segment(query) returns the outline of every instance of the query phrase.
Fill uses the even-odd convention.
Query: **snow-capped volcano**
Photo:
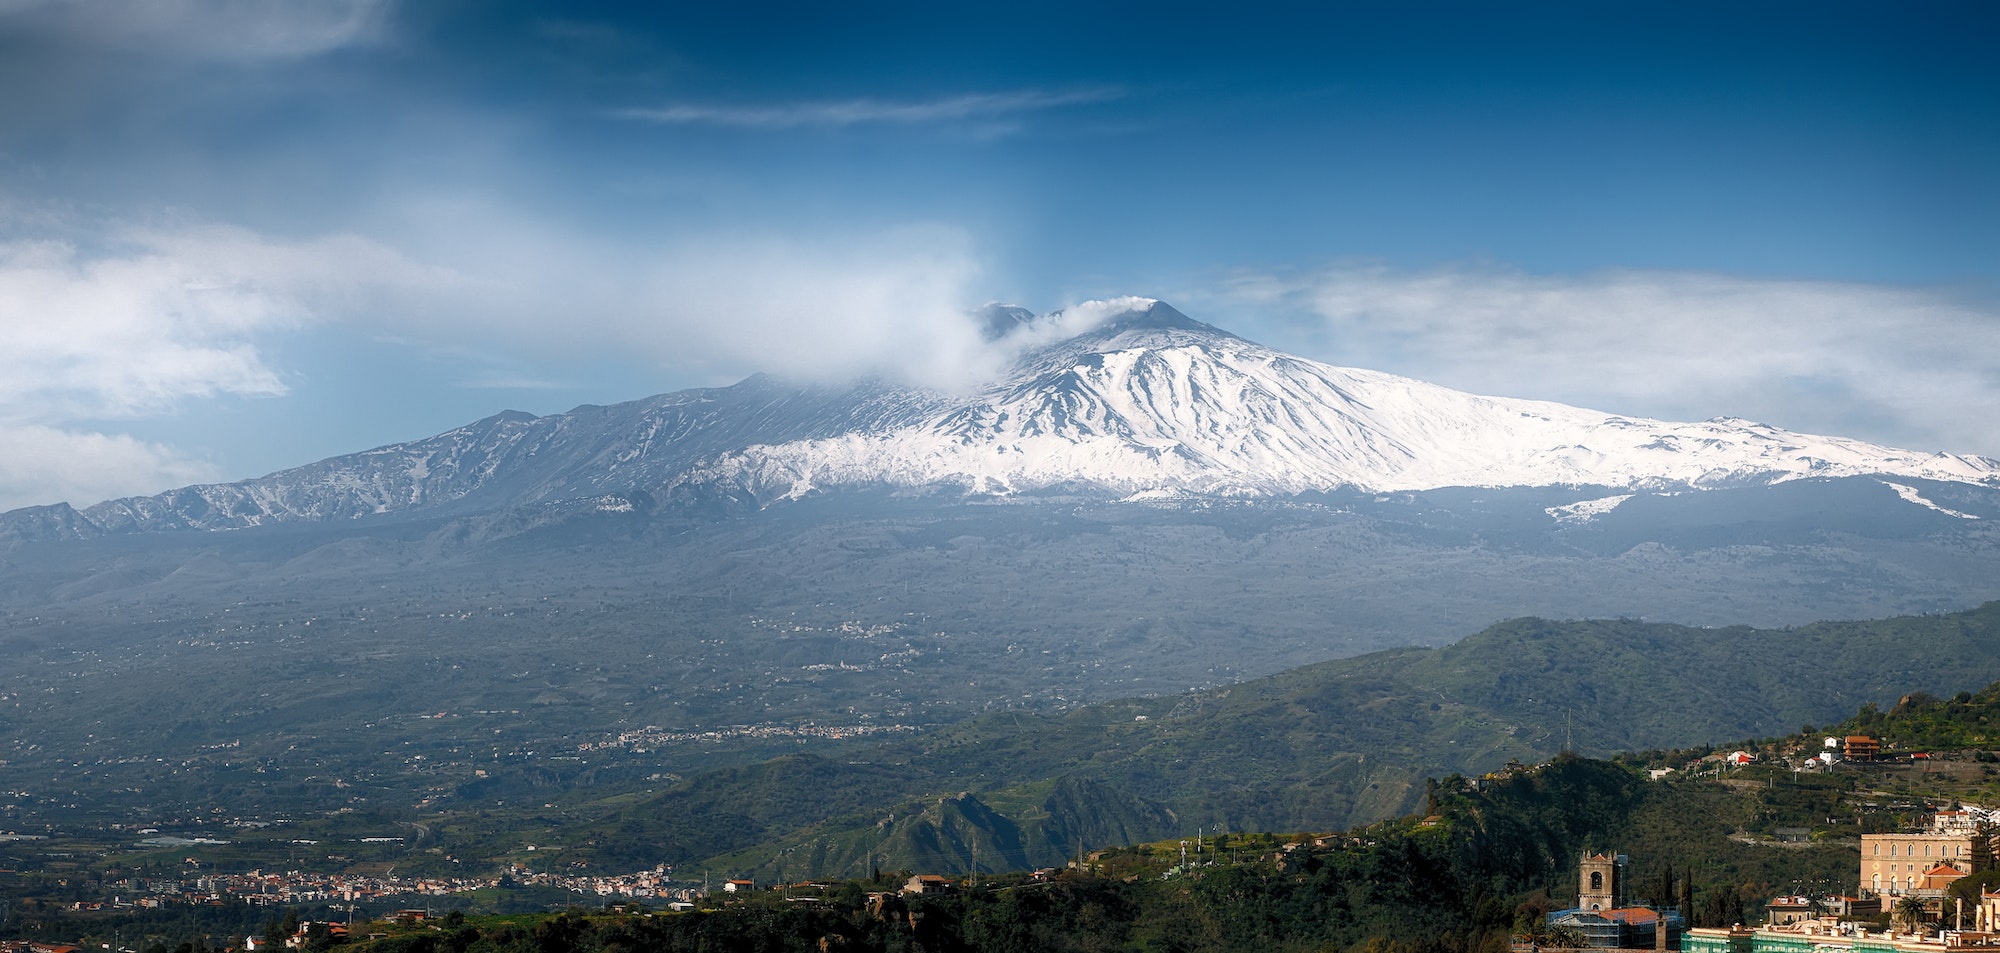
[[[383,447],[233,484],[196,486],[74,510],[63,504],[0,515],[0,538],[37,539],[164,529],[212,529],[422,513],[467,513],[558,502],[629,509],[635,499],[777,500],[848,487],[926,488],[1001,495],[1056,489],[1083,494],[1273,496],[1344,487],[1370,491],[1570,485],[1663,489],[1771,484],[1808,477],[1882,476],[2000,486],[2000,460],[1892,449],[1847,439],[1798,434],[1738,419],[1677,423],[1619,416],[1546,402],[1479,396],[1380,372],[1331,366],[1274,350],[1189,318],[1158,300],[1127,297],[1037,317],[1020,308],[989,306],[986,327],[998,346],[1020,349],[1010,369],[982,388],[959,395],[866,382],[837,387],[791,385],[760,375],[730,387],[694,390],[545,417],[507,412],[425,440]]]
[[[1082,484],[1120,493],[1154,491],[1259,496],[1349,487],[1367,490],[1419,490],[1455,486],[1604,485],[1614,487],[1698,487],[1873,474],[1986,484],[2000,482],[2000,463],[1988,459],[1896,450],[1847,439],[1798,434],[1738,419],[1675,423],[1619,416],[1547,402],[1478,396],[1380,372],[1330,366],[1277,351],[1193,320],[1151,299],[1125,299],[1125,306],[1085,333],[1029,351],[1004,378],[969,396],[943,401],[920,418],[889,427],[745,448],[689,473],[689,478],[740,481],[765,496],[852,484],[949,485],[1000,493]],[[1035,323],[1013,333],[1033,335]],[[1063,324],[1061,313],[1041,322]]]

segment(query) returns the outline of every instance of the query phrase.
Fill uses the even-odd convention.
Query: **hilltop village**
[[[1604,949],[1677,949],[1700,953],[1855,953],[2000,948],[2000,811],[1959,802],[1924,814],[1918,824],[1900,829],[1860,833],[1856,873],[1836,891],[1803,891],[1770,897],[1759,913],[1726,926],[1688,927],[1683,909],[1632,902],[1626,891],[1628,856],[1585,853],[1579,864],[1577,906],[1547,914],[1547,933],[1516,936],[1515,950],[1563,948]],[[1758,765],[1799,774],[1825,773],[1840,767],[1856,771],[1910,767],[1922,772],[1958,756],[1888,748],[1882,740],[1864,733],[1825,738],[1815,749],[1806,739],[1768,743],[1759,750],[1712,752],[1677,767],[1654,767],[1646,773],[1655,782],[1676,776],[1724,780],[1732,770]],[[1973,761],[1991,761],[1993,752],[1978,751]],[[1891,806],[1907,811],[1919,805],[1905,801]],[[1919,697],[1918,706],[1937,701]]]
[[[1734,923],[1726,927],[1690,928],[1680,908],[1635,902],[1630,896],[1629,856],[1585,853],[1580,863],[1576,906],[1547,914],[1543,930],[1514,937],[1515,953],[1560,949],[1675,949],[1697,953],[1871,953],[2000,948],[2000,889],[1985,888],[1955,897],[1949,887],[1962,878],[1991,870],[2000,835],[1995,812],[1960,809],[1936,812],[1926,830],[1862,836],[1860,887],[1851,894],[1775,896],[1765,904],[1761,924]]]

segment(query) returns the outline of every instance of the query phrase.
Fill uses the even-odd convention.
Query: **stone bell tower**
[[[1607,911],[1618,907],[1621,865],[1617,856],[1609,854],[1594,855],[1587,853],[1582,856],[1580,867],[1580,890],[1577,907],[1586,911]]]

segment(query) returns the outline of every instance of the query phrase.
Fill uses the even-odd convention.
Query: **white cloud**
[[[201,226],[124,228],[105,236],[106,249],[93,254],[68,241],[35,240],[0,241],[0,419],[56,420],[143,415],[171,410],[180,400],[220,395],[271,396],[286,392],[281,374],[260,355],[258,337],[449,282],[451,276],[413,264],[384,247],[353,236],[335,236],[300,242],[275,241],[240,229]]]
[[[82,503],[157,491],[175,486],[216,480],[215,469],[205,462],[188,459],[170,448],[124,436],[64,430],[47,426],[0,424],[0,511],[66,499]]]
[[[87,46],[122,51],[224,61],[285,60],[311,56],[380,39],[387,22],[390,0],[54,0],[0,0],[0,29],[29,32]]]
[[[1853,436],[1920,449],[2000,455],[2000,309],[1972,304],[1933,290],[1823,281],[1762,279],[1693,272],[1617,270],[1581,275],[1536,275],[1495,267],[1453,267],[1411,272],[1377,265],[1338,265],[1309,275],[1240,275],[1214,302],[1225,310],[1312,315],[1319,321],[1320,357],[1338,363],[1388,370],[1476,392],[1547,399],[1615,412],[1675,419],[1744,416],[1797,430]]]
[[[411,236],[427,260],[442,262],[465,283],[434,307],[394,329],[404,339],[506,351],[515,377],[521,359],[544,366],[554,361],[618,358],[651,363],[716,382],[729,382],[759,370],[820,381],[873,372],[938,386],[957,386],[996,367],[967,305],[980,300],[981,257],[965,230],[931,223],[852,232],[809,229],[701,234],[648,244],[562,230],[510,207],[433,197],[416,212],[425,221],[450,222],[448,233]]]
[[[1103,102],[1119,98],[1123,94],[1114,88],[1092,88],[1064,91],[1025,90],[968,94],[924,100],[896,101],[864,98],[836,101],[815,101],[752,105],[675,104],[659,107],[615,110],[613,117],[664,124],[706,124],[765,129],[886,123],[917,124],[999,117],[1068,106]]]
[[[954,229],[920,227],[854,238],[844,245],[750,238],[670,250],[646,273],[646,306],[626,316],[620,336],[648,347],[660,360],[691,359],[744,371],[764,370],[822,380],[862,373],[887,374],[930,386],[955,387],[994,369],[994,358],[966,309],[979,268],[966,235]]]
[[[260,344],[310,323],[408,307],[462,283],[446,272],[418,265],[379,244],[344,234],[292,242],[233,228],[202,224],[105,227],[85,242],[39,238],[0,239],[0,459],[0,499],[10,506],[66,499],[87,504],[111,495],[154,491],[214,475],[212,468],[165,446],[79,428],[79,422],[177,413],[192,399],[277,397],[287,392],[283,369],[269,365]]]

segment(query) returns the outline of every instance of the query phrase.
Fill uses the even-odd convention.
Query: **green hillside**
[[[1903,697],[1887,712],[1872,704],[1863,707],[1856,716],[1828,730],[1841,734],[1867,734],[1878,737],[1888,752],[1979,750],[1987,752],[2000,747],[2000,682],[1977,692],[1961,692],[1947,699],[1919,691]]]
[[[1596,755],[1791,734],[1801,725],[1834,721],[1864,704],[1893,701],[1917,687],[1941,692],[2000,679],[2000,602],[1965,613],[1772,629],[1708,629],[1625,620],[1570,622],[1524,619],[1503,623],[1444,649],[1401,649],[1315,665],[1227,688],[1090,706],[1060,716],[996,715],[842,757],[790,756],[757,766],[694,777],[591,828],[587,840],[601,866],[701,862],[716,869],[768,875],[858,875],[877,865],[964,872],[1013,869],[1047,866],[1088,847],[1215,830],[1334,830],[1395,816],[1419,805],[1426,777],[1492,771],[1511,761],[1541,762],[1565,747]]]
[[[958,880],[949,894],[899,895],[906,872],[810,888],[801,904],[796,891],[759,891],[708,902],[700,912],[660,917],[566,914],[528,920],[495,918],[440,930],[423,928],[377,941],[355,953],[653,953],[722,949],[817,951],[962,950],[966,951],[1211,950],[1305,951],[1364,950],[1379,953],[1498,953],[1517,930],[1537,928],[1544,912],[1574,898],[1576,857],[1585,849],[1629,853],[1635,895],[1683,907],[1694,924],[1734,923],[1778,889],[1852,872],[1853,852],[1842,844],[1779,851],[1730,840],[1732,824],[1748,814],[1772,810],[1797,821],[1816,809],[1810,797],[1762,797],[1713,782],[1654,784],[1621,764],[1567,757],[1478,786],[1454,777],[1425,786],[1425,817],[1410,816],[1319,838],[1249,834],[1207,838],[1189,855],[1178,840],[1096,852],[1053,877],[1013,874]]]

